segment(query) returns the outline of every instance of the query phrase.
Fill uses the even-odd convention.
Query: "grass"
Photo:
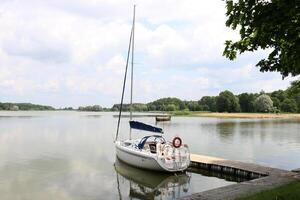
[[[273,189],[264,191],[256,194],[240,198],[236,199],[239,200],[299,200],[300,198],[300,181],[296,181]]]
[[[184,110],[180,111],[172,111],[168,112],[170,115],[175,116],[196,116],[200,115],[199,116],[204,113],[211,113],[208,111],[193,111]]]

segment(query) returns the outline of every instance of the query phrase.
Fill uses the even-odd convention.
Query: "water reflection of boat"
[[[139,199],[174,199],[186,195],[188,191],[189,187],[190,179],[190,175],[186,173],[181,173],[175,174],[156,172],[141,169],[133,167],[117,159],[116,160],[115,165],[115,169],[117,173],[117,180],[118,184],[120,183],[119,178],[119,174],[123,178],[129,182],[129,197]],[[119,193],[121,199],[123,194]],[[118,185],[118,189],[122,186]]]

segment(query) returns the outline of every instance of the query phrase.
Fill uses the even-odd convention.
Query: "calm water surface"
[[[115,133],[117,118],[114,118],[112,113],[66,112],[0,112],[0,199],[155,199],[172,199],[189,194],[235,183],[227,180],[202,174],[190,173],[175,175],[157,173],[133,168],[116,160],[113,139]],[[277,120],[197,118],[189,117],[174,117],[170,123],[157,124],[165,129],[166,138],[170,139],[176,136],[182,137],[185,143],[189,144],[191,152],[249,162],[253,162],[286,169],[300,168],[300,122],[295,121]],[[120,136],[125,139],[128,134],[128,118],[123,118]],[[142,117],[138,119],[147,123],[154,123],[154,117]],[[140,137],[141,132],[134,132],[133,136]]]

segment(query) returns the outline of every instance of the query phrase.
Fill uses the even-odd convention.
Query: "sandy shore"
[[[287,119],[296,119],[300,120],[300,114],[284,114],[266,113],[193,113],[192,116],[206,117],[210,117],[227,118],[270,118]]]

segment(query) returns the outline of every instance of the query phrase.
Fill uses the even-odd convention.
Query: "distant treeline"
[[[13,111],[24,110],[56,110],[53,107],[49,106],[35,104],[27,103],[1,103],[0,101],[0,110],[9,110]]]
[[[94,111],[96,112],[99,111],[97,112],[102,111],[111,111],[111,109],[109,108],[104,108],[99,105],[95,105],[91,106],[81,106],[77,109],[80,111]]]
[[[191,101],[181,100],[177,98],[164,98],[145,104],[138,103],[134,104],[132,109],[135,111],[199,111],[222,112],[275,112],[279,112],[300,113],[300,80],[291,83],[291,85],[288,89],[284,90],[278,90],[270,93],[266,93],[262,91],[259,93],[243,93],[238,95],[234,95],[231,91],[226,90],[222,92],[217,96],[203,96],[200,100],[196,101]],[[120,104],[115,104],[111,109],[112,111],[116,111],[120,109]],[[124,111],[130,111],[130,105],[126,104],[122,106]]]
[[[269,93],[262,91],[259,93],[244,93],[236,95],[227,90],[220,92],[218,96],[205,96],[196,101],[189,101],[171,97],[158,99],[158,100],[145,104],[141,103],[134,103],[132,106],[132,110],[137,112],[154,111],[198,111],[221,112],[277,112],[300,113],[300,80],[292,82],[289,88],[285,90],[279,90]],[[0,110],[55,110],[53,107],[33,104],[29,103],[0,103]],[[104,108],[99,105],[87,106],[80,106],[77,110],[70,107],[61,108],[58,110],[68,110],[91,111],[118,111],[120,108],[120,104],[116,104],[109,108]],[[130,111],[130,104],[123,104],[123,111]]]

